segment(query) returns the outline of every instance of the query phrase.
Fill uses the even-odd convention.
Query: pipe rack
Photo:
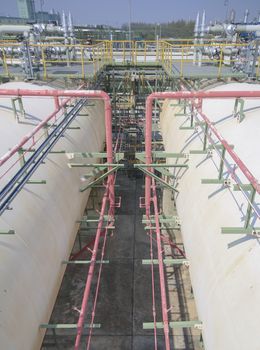
[[[52,97],[55,99],[56,107],[58,106],[58,97],[81,98],[101,99],[104,101],[105,113],[106,144],[107,150],[107,160],[108,164],[113,164],[112,133],[112,112],[110,100],[109,96],[105,92],[97,90],[98,91],[84,90],[39,90],[17,89],[0,89],[0,96],[25,96],[48,97]],[[16,145],[5,155],[0,159],[0,166],[3,164],[15,154],[28,140],[33,139],[35,133],[44,127],[48,121],[56,115],[57,109],[52,115],[48,117],[35,128],[32,133],[23,138],[18,145]],[[111,208],[115,206],[115,202],[113,180],[114,176],[112,172],[108,175],[109,189],[109,196]],[[111,166],[109,166],[107,170],[112,170]],[[16,181],[16,174],[14,179]],[[28,180],[27,176],[25,180]],[[6,204],[10,204],[10,200],[9,202]]]

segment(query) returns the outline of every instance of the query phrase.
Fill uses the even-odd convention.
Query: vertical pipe
[[[251,98],[256,97],[260,97],[260,91],[222,91],[224,92],[216,91],[208,92],[200,91],[192,92],[182,91],[177,92],[156,92],[151,94],[147,97],[146,102],[145,127],[146,125],[145,134],[145,142],[146,164],[152,164],[152,104],[154,99],[164,99],[168,98],[175,99],[184,99],[197,98],[201,99],[206,98],[227,98],[246,97]],[[260,194],[260,185],[257,180],[252,174],[243,162],[232,149],[228,143],[219,133],[215,127],[205,115],[199,110],[201,116],[204,120],[208,126],[209,130],[215,135],[223,146],[258,193]],[[151,177],[146,174],[145,183],[145,197],[146,215],[148,216],[150,212],[151,192]],[[151,171],[151,167],[148,167],[147,170]]]
[[[84,57],[83,48],[81,45],[80,49],[81,57],[81,67],[82,79],[86,78],[85,77],[85,73],[84,62]]]
[[[160,61],[159,60],[159,36],[157,33],[156,38],[156,62]]]
[[[108,196],[108,192],[109,184],[107,184],[106,190],[102,200],[102,204],[99,221],[93,249],[90,266],[89,268],[88,275],[82,301],[79,319],[77,325],[77,332],[74,350],[79,350],[80,348],[80,344],[82,333],[83,333],[85,317],[90,291],[92,281],[93,277],[96,258],[101,234],[104,218],[106,207]]]
[[[200,31],[200,42],[199,59],[198,65],[200,68],[202,64],[203,52],[204,47],[203,46],[204,42],[205,28],[205,10],[203,10],[201,26]]]
[[[164,328],[165,342],[165,348],[166,350],[170,350],[169,331],[169,326],[167,302],[167,298],[165,284],[165,277],[163,257],[162,250],[163,252],[161,241],[161,236],[159,218],[159,212],[157,198],[156,190],[155,181],[153,178],[152,181],[153,197],[152,199],[154,208],[154,212],[156,231],[156,237],[158,257],[159,270],[160,286],[161,297],[162,311],[162,315]]]
[[[41,49],[42,56],[43,72],[43,79],[46,80],[47,78],[46,63],[44,51],[44,46],[42,46]]]
[[[106,138],[106,142],[107,160],[109,164],[113,164],[113,151],[112,130],[112,111],[111,102],[109,97],[107,94],[103,93],[104,98],[105,110],[105,118]],[[109,194],[110,206],[112,213],[112,215],[114,215],[115,205],[115,198],[113,181],[114,179],[114,175],[113,173],[108,176],[109,190]],[[109,167],[108,169],[109,171],[113,168]]]
[[[9,77],[9,72],[7,62],[5,51],[4,47],[2,51],[3,55],[3,65],[5,69],[7,77],[8,75]]]
[[[199,19],[200,15],[198,11],[197,15],[194,29],[194,48],[193,61],[193,65],[195,65],[197,61],[197,46],[198,42],[199,26]]]
[[[182,45],[181,58],[181,67],[180,71],[181,79],[183,76],[183,67],[184,53],[184,49]]]
[[[173,74],[173,46],[171,46],[170,53],[170,74]]]
[[[223,47],[222,45],[221,49],[219,61],[218,77],[219,79],[221,76],[222,69],[223,55]]]
[[[248,23],[249,11],[248,9],[245,10],[244,19],[244,23],[247,24]]]
[[[151,96],[151,95],[147,97],[146,104],[146,120],[145,139],[146,164],[151,164],[152,162],[152,106],[153,100]],[[151,192],[151,177],[147,175],[146,174],[145,183],[145,197],[146,215],[148,216],[150,212]],[[148,168],[148,171],[151,171],[151,168]]]

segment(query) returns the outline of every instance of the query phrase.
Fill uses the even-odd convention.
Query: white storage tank
[[[190,273],[199,317],[203,324],[203,337],[206,350],[228,350],[232,349],[241,350],[260,350],[258,322],[260,318],[260,246],[258,237],[237,234],[221,234],[221,227],[243,227],[248,204],[241,192],[234,191],[232,187],[224,187],[219,184],[202,184],[201,179],[214,179],[218,178],[219,157],[214,150],[212,157],[202,154],[190,154],[189,167],[178,180],[178,187],[179,193],[176,199],[178,214],[181,220],[183,240],[187,256],[190,262]],[[255,177],[260,179],[259,141],[260,135],[260,99],[250,100],[245,99],[245,119],[240,123],[232,116],[234,108],[235,99],[225,100],[203,100],[203,111],[215,125],[224,138],[233,146],[235,151]],[[185,116],[174,116],[182,111],[180,107],[176,107],[176,101],[165,100],[161,117],[161,127],[166,152],[188,153],[193,150],[202,150],[203,134],[192,130],[179,129],[182,126],[188,126],[189,122]],[[260,86],[256,84],[232,83],[210,89],[215,90],[260,90]],[[171,204],[169,200],[164,206],[164,212],[169,212]],[[253,224],[259,228],[259,219]],[[248,180],[242,177],[243,182],[247,184]]]
[[[79,177],[87,171],[82,168],[76,168],[70,169],[67,164],[68,160],[65,154],[50,154],[33,175],[32,179],[39,180],[46,180],[47,184],[27,184],[11,204],[11,210],[6,210],[0,218],[0,230],[16,230],[14,235],[0,235],[0,348],[4,350],[35,350],[40,348],[44,332],[38,328],[41,323],[48,323],[57,294],[61,283],[65,267],[61,264],[62,260],[68,260],[74,242],[78,227],[76,223],[82,216],[87,202],[89,191],[80,194],[79,189],[82,184]],[[105,138],[104,109],[103,100],[92,100],[92,106],[83,108],[81,112],[71,124],[81,128],[68,130],[55,146],[54,150],[64,150],[68,152],[98,152],[103,150]],[[17,143],[42,120],[54,111],[54,105],[53,98],[22,98],[26,114],[25,118],[21,117],[19,123],[15,119],[12,111],[10,98],[0,98],[0,128],[1,132],[0,143],[1,156]],[[0,86],[0,88],[7,88],[48,89],[48,86],[41,86],[25,83],[8,83]],[[19,162],[9,175],[19,168]],[[1,181],[1,188],[6,181],[4,177]],[[97,159],[86,160],[95,163]]]

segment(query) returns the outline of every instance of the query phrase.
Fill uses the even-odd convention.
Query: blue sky
[[[44,0],[43,10],[49,10],[52,8],[59,10],[71,11],[76,24],[99,24],[120,25],[129,21],[129,2],[132,1],[132,20],[135,22],[139,21],[146,22],[158,23],[181,19],[195,19],[197,11],[205,9],[206,11],[207,20],[224,19],[227,7],[223,4],[229,2],[229,8],[235,8],[237,13],[236,17],[237,21],[242,19],[245,6],[249,9],[251,19],[257,16],[260,9],[260,4],[259,0],[247,0],[246,2],[241,0],[165,0]],[[16,0],[0,0],[0,15],[18,15],[16,3]],[[36,6],[40,10],[40,0],[35,0]]]

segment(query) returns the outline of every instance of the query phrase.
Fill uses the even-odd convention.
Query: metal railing
[[[33,69],[35,75],[38,75],[45,80],[55,76],[65,76],[69,78],[80,78],[84,79],[93,76],[108,63],[110,59],[109,52],[109,48],[106,42],[102,42],[95,45],[67,45],[59,43],[28,44],[28,49]],[[9,77],[22,75],[26,75],[26,69],[24,61],[25,48],[23,43],[8,43],[0,44],[0,75]]]
[[[56,76],[65,76],[71,78],[84,78],[92,77],[106,65],[110,64],[117,65],[125,65],[129,64],[140,65],[162,65],[168,74],[175,77],[213,77],[220,78],[228,76],[247,76],[251,71],[255,77],[259,78],[259,63],[260,57],[258,52],[255,53],[255,63],[252,58],[255,47],[249,44],[233,43],[218,43],[209,41],[195,44],[190,41],[182,42],[171,42],[160,40],[149,41],[102,41],[94,45],[84,45],[80,44],[68,45],[54,42],[37,44],[28,44],[28,50],[33,67],[34,73],[40,75],[41,78],[46,79]],[[24,43],[2,42],[0,45],[0,75],[9,77],[25,74],[24,62],[25,56],[25,50]],[[247,58],[250,54],[251,59]]]

